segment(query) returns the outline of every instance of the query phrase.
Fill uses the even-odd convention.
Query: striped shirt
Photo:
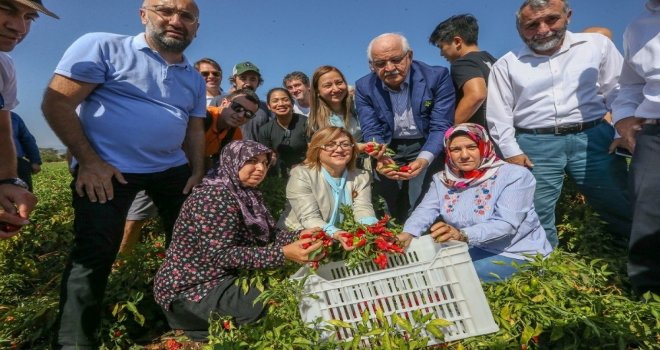
[[[383,84],[384,88],[389,92],[391,102],[394,116],[394,124],[393,139],[418,139],[424,137],[422,133],[418,130],[414,120],[410,99],[409,86],[410,77],[409,74],[401,85],[399,91],[396,91]]]

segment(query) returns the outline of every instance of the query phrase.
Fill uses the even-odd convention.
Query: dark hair
[[[305,86],[309,86],[310,83],[309,78],[306,74],[300,71],[293,71],[285,76],[283,79],[283,86],[286,87],[287,82],[294,80],[300,80]]]
[[[242,74],[244,74],[248,72],[253,72],[251,73],[257,74],[259,80],[258,85],[259,86],[260,86],[264,83],[264,79],[262,78],[261,74],[255,71],[247,71]],[[232,86],[237,87],[235,79],[236,75],[231,75],[228,79]],[[237,75],[239,75],[238,73]]]
[[[450,17],[439,24],[436,27],[429,38],[430,45],[439,46],[438,43],[447,43],[452,41],[455,36],[461,37],[466,45],[477,45],[479,28],[477,20],[472,14],[461,14]]]
[[[210,58],[202,58],[200,59],[194,63],[194,68],[199,71],[200,68],[199,68],[202,63],[210,64],[211,65],[219,71],[222,72],[221,66],[214,60]]]
[[[225,99],[230,101],[235,97],[239,95],[244,95],[246,99],[258,105],[260,104],[260,100],[257,94],[252,90],[248,88],[244,88],[242,89],[236,89],[226,96]]]
[[[521,5],[516,14],[516,23],[517,27],[520,27],[520,20],[522,11],[525,7],[530,6],[533,10],[537,10],[546,8],[546,7],[550,6],[550,0],[525,0]],[[564,5],[562,10],[563,14],[567,14],[571,9],[568,0],[560,0]]]
[[[266,104],[267,103],[269,103],[272,92],[273,93],[277,91],[281,91],[285,93],[288,97],[293,104],[293,102],[294,100],[291,94],[287,89],[280,87],[276,87],[271,89],[267,92]]]

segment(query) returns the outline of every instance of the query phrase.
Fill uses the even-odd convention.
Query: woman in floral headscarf
[[[206,341],[209,325],[208,320],[211,312],[233,317],[236,324],[240,325],[256,321],[265,313],[265,305],[254,302],[260,293],[252,287],[246,295],[235,282],[239,270],[251,270],[282,266],[286,259],[302,263],[308,261],[308,254],[321,246],[321,241],[313,242],[311,238],[297,239],[302,232],[292,232],[275,227],[275,222],[265,206],[261,192],[255,187],[265,178],[272,155],[270,149],[254,141],[233,141],[223,148],[217,168],[209,172],[184,203],[174,228],[172,242],[167,251],[166,257],[155,278],[154,285],[154,297],[163,310],[172,329],[183,330],[193,341]],[[321,229],[313,228],[303,232],[314,232]]]
[[[434,176],[432,185],[422,201],[405,223],[403,231],[399,238],[407,244],[411,238],[420,236],[430,228],[431,235],[439,242],[458,240],[470,244],[469,252],[481,281],[494,281],[499,279],[491,274],[492,272],[504,280],[517,270],[510,264],[513,260],[521,264],[527,260],[526,254],[547,256],[552,250],[534,208],[533,202],[535,183],[533,175],[526,168],[504,162],[495,155],[493,143],[482,126],[470,123],[464,123],[451,128],[445,133],[444,144],[446,154],[445,169]],[[500,260],[505,264],[493,264]],[[438,218],[443,219],[434,224]]]

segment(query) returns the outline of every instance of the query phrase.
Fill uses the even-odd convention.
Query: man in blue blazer
[[[397,153],[391,158],[383,155],[384,147],[369,154],[375,159],[375,193],[384,197],[388,212],[402,224],[428,187],[433,174],[443,167],[443,139],[445,131],[453,124],[455,94],[448,68],[432,66],[412,59],[413,53],[405,37],[392,33],[385,33],[373,39],[367,49],[371,73],[356,82],[356,102],[358,115],[365,142],[375,141],[380,144],[386,144]],[[409,169],[404,168],[398,171],[389,164],[408,165]]]

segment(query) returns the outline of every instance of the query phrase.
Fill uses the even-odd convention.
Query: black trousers
[[[92,202],[86,197],[80,197],[75,191],[75,177],[71,185],[73,197],[75,238],[68,262],[63,274],[61,288],[57,340],[56,348],[71,349],[97,349],[97,335],[105,290],[112,265],[118,252],[128,211],[137,193],[144,189],[153,200],[164,224],[167,244],[170,243],[173,226],[186,196],[182,192],[192,172],[187,164],[158,173],[140,174],[123,174],[128,183],[124,186],[113,179],[114,198],[106,203]]]
[[[660,125],[644,125],[642,129],[638,134],[630,170],[631,190],[633,197],[633,216],[632,229],[629,244],[628,274],[635,290],[640,293],[651,291],[660,295],[660,158]]]
[[[187,337],[195,341],[204,342],[208,341],[209,319],[212,313],[233,318],[236,325],[248,324],[256,321],[266,313],[266,306],[260,302],[254,303],[255,299],[261,294],[255,287],[251,287],[246,295],[239,286],[235,284],[236,278],[232,276],[224,280],[199,302],[195,302],[183,299],[172,301],[170,310],[163,310],[171,328],[177,330],[183,330]]]
[[[416,177],[408,181],[398,180],[400,181],[392,180],[377,173],[375,163],[373,163],[374,185],[374,193],[383,197],[386,205],[386,212],[398,222],[396,223],[403,224],[408,217],[423,198],[424,194],[428,191],[433,175],[442,169],[444,157],[439,156],[424,170]],[[415,160],[419,154],[422,147],[426,139],[402,139],[400,140],[392,140],[389,147],[397,153],[393,159],[397,164],[402,165],[407,164]]]

